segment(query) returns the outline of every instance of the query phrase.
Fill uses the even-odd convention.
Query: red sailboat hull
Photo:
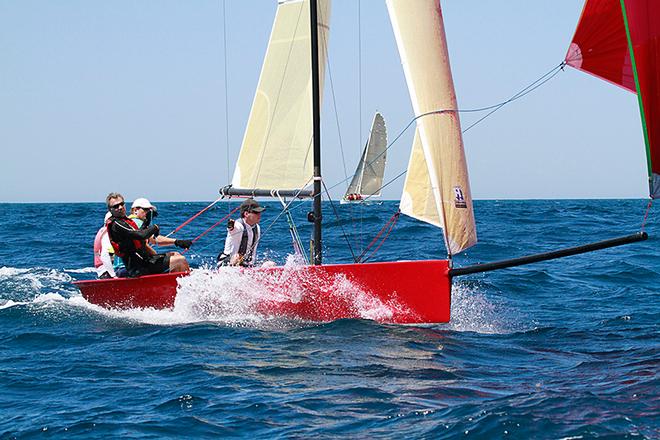
[[[258,268],[244,270],[251,278],[256,279],[267,289],[275,293],[272,300],[267,297],[258,304],[259,312],[268,315],[286,316],[315,321],[329,321],[345,318],[364,318],[354,296],[347,294],[346,281],[351,292],[359,292],[362,298],[378,301],[390,311],[376,320],[395,323],[435,323],[448,322],[450,317],[451,282],[447,260],[418,261],[325,265],[317,266]],[[186,272],[132,278],[80,281],[74,283],[89,302],[108,308],[173,308],[177,293],[177,279],[188,275]],[[281,293],[292,290],[300,292],[297,298],[283,299]],[[221,268],[216,276],[222,276]]]

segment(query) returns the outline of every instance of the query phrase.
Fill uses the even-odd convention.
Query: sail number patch
[[[454,189],[455,200],[454,200],[456,209],[457,208],[467,208],[467,202],[466,202],[462,188],[460,186],[456,186],[452,189]]]

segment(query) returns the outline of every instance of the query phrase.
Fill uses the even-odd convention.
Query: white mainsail
[[[253,104],[232,181],[233,188],[294,190],[301,189],[310,183],[313,174],[312,133],[312,89],[310,56],[311,40],[309,25],[309,0],[279,0],[276,15]],[[326,62],[330,7],[330,0],[318,0],[319,66],[320,84],[322,89]]]
[[[369,197],[380,196],[386,162],[387,134],[387,130],[383,116],[377,112],[372,123],[369,139],[366,145],[352,180],[343,199],[347,199],[349,195],[357,195]]]
[[[402,213],[443,228],[448,254],[453,255],[475,244],[477,240],[468,175],[455,94],[450,67],[442,14],[438,0],[386,0],[415,115],[418,119],[414,142],[400,206]]]

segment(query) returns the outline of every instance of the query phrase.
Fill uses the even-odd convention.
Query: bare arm
[[[159,236],[155,238],[155,243],[159,246],[167,246],[174,245],[176,241],[176,239],[159,235]]]

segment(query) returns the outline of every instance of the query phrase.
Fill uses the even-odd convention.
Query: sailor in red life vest
[[[352,194],[348,194],[346,198],[349,201],[355,201],[362,200],[362,195],[360,194],[354,193],[350,193]]]
[[[116,254],[122,258],[130,277],[136,277],[141,275],[188,271],[190,267],[183,256],[172,256],[165,254],[158,254],[145,242],[148,238],[159,235],[159,226],[144,223],[140,229],[134,221],[126,216],[125,202],[123,196],[117,193],[110,193],[106,199],[108,210],[112,215],[107,226],[109,237]]]
[[[227,235],[223,252],[217,257],[218,265],[242,266],[249,267],[254,266],[256,259],[256,251],[261,234],[259,222],[261,218],[261,214],[265,208],[259,205],[259,203],[253,199],[249,198],[244,201],[240,207],[241,218],[235,221],[231,218],[228,222]]]
[[[116,276],[113,266],[113,262],[111,252],[115,253],[110,242],[107,231],[107,224],[111,216],[111,212],[107,212],[104,220],[104,224],[98,231],[94,240],[94,265],[96,269],[98,278],[102,279],[107,278],[115,278]]]
[[[138,198],[133,201],[131,208],[131,214],[127,217],[133,220],[140,229],[145,222],[147,225],[151,223],[153,218],[158,217],[158,211],[156,206],[152,205],[148,199],[144,198]],[[165,246],[174,245],[181,248],[188,249],[192,246],[192,240],[178,239],[167,237],[159,235],[156,237],[148,239],[148,244],[151,245]]]

